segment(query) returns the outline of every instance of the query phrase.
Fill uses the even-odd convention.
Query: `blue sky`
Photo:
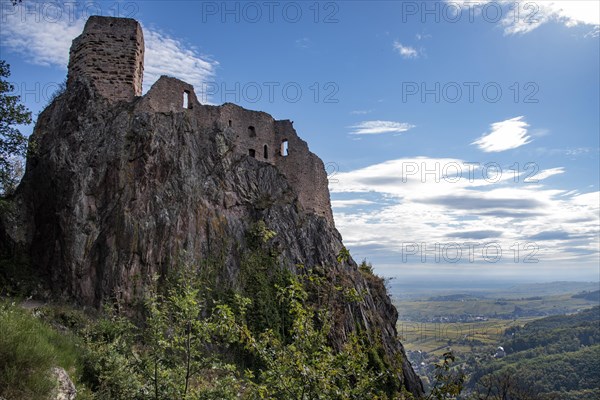
[[[267,111],[278,119],[292,119],[299,133],[327,165],[336,224],[356,259],[368,258],[382,275],[425,279],[454,276],[538,280],[571,279],[598,280],[599,274],[600,37],[598,1],[486,2],[446,1],[240,2],[160,1],[63,3],[25,1],[26,5],[16,9],[3,0],[1,6],[0,57],[11,63],[13,81],[27,106],[36,113],[46,105],[49,93],[65,79],[70,41],[81,32],[88,14],[132,16],[143,24],[146,43],[145,90],[162,74],[173,75],[193,84],[204,102],[214,104],[230,101],[251,109]]]

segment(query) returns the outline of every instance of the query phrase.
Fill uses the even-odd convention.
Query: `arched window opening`
[[[232,120],[229,120],[228,122],[228,126],[231,127],[232,127]]]
[[[248,129],[248,135],[251,137],[256,137],[256,131],[254,126],[249,126]]]
[[[254,159],[256,156],[256,151],[253,149],[249,149],[249,156],[253,157]]]
[[[265,144],[263,148],[263,157],[266,159],[268,159],[268,146]]]
[[[281,144],[281,148],[280,151],[282,156],[284,156],[284,157],[289,155],[289,151],[288,140],[286,139],[284,139]]]

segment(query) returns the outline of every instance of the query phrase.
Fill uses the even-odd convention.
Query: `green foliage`
[[[234,293],[227,303],[214,301],[198,279],[198,274],[191,267],[184,267],[163,294],[158,294],[156,289],[148,293],[146,303],[147,315],[143,326],[135,327],[124,318],[111,314],[95,323],[85,334],[89,343],[84,376],[96,399],[120,398],[135,399],[316,399],[373,399],[404,398],[396,389],[389,391],[389,385],[400,371],[389,370],[383,360],[378,343],[353,333],[340,349],[334,349],[329,340],[332,324],[332,313],[311,303],[307,288],[324,284],[321,279],[308,269],[302,276],[286,275],[275,288],[271,300],[288,324],[285,336],[268,327],[258,333],[250,326],[251,314],[255,301]],[[248,368],[242,368],[234,350],[241,348],[257,361]],[[374,363],[371,349],[375,349],[375,357],[381,364]]]
[[[61,334],[34,317],[28,312],[13,304],[2,302],[0,306],[0,397],[16,400],[46,399],[56,384],[51,374],[51,368],[58,366],[72,374],[78,366],[78,350],[77,341],[70,335]]]
[[[342,248],[338,254],[337,257],[337,262],[341,264],[349,260],[351,255],[350,254],[349,250],[345,247],[342,247]]]
[[[4,79],[10,76],[10,67],[4,60],[0,60],[0,196],[10,195],[13,192],[22,174],[22,164],[19,157],[24,156],[27,150],[27,139],[14,125],[31,123],[31,112],[26,109],[24,105],[20,104],[20,96],[9,95],[14,90],[14,86]]]
[[[248,398],[257,399],[367,399],[383,399],[388,397],[377,384],[384,378],[384,373],[370,369],[367,347],[357,335],[353,335],[340,351],[334,350],[328,343],[328,337],[331,327],[331,319],[328,311],[315,309],[307,304],[308,294],[304,286],[298,278],[292,278],[286,287],[280,288],[278,298],[281,303],[288,304],[288,311],[292,320],[292,338],[287,344],[282,341],[269,329],[256,338],[251,336],[246,338],[248,347],[260,357],[265,366],[255,374],[248,372],[251,384]]]
[[[474,400],[504,400],[508,399],[529,400],[539,400],[554,399],[554,397],[548,397],[538,393],[538,389],[523,380],[514,369],[504,371],[486,375],[478,382],[478,386],[470,398]]]
[[[524,326],[510,329],[505,333],[511,337],[502,344],[507,353],[506,357],[482,365],[474,374],[470,384],[482,398],[501,399],[503,395],[527,399],[549,399],[588,398],[586,394],[580,397],[576,394],[593,391],[600,387],[600,366],[597,361],[600,357],[600,306],[572,315],[547,317],[529,323]],[[487,393],[490,397],[482,397],[480,393]]]
[[[260,333],[269,328],[282,339],[285,335],[290,325],[282,306],[275,301],[278,286],[285,285],[291,273],[277,264],[277,250],[268,243],[275,236],[275,232],[268,229],[262,220],[250,227],[249,233],[250,251],[243,258],[240,270],[240,277],[241,294],[246,297],[252,299],[252,303],[248,308],[248,324],[253,333]]]
[[[435,381],[427,399],[431,399],[442,400],[452,398],[456,398],[462,391],[466,377],[461,369],[453,368],[456,358],[452,352],[447,352],[443,354],[443,360],[439,363],[435,365]]]
[[[259,223],[251,234],[257,246],[245,255],[240,277],[241,285],[236,289],[213,290],[215,286],[212,263],[198,267],[185,263],[160,281],[157,277],[147,290],[143,304],[143,318],[135,325],[118,304],[107,305],[101,317],[93,320],[81,312],[64,307],[45,308],[37,313],[39,320],[30,318],[36,325],[29,329],[49,337],[62,337],[48,325],[67,329],[78,335],[81,345],[68,363],[57,362],[58,358],[46,356],[50,350],[22,341],[38,358],[28,364],[24,348],[20,348],[21,364],[1,353],[6,365],[20,365],[18,369],[5,369],[27,375],[32,371],[38,383],[10,375],[0,387],[9,387],[11,397],[23,388],[23,398],[45,399],[54,383],[41,372],[55,365],[65,366],[78,383],[78,398],[85,400],[125,399],[129,400],[270,399],[411,399],[400,387],[398,377],[403,371],[391,369],[378,333],[362,331],[348,332],[346,343],[335,343],[331,340],[337,309],[363,302],[362,296],[352,285],[325,268],[308,269],[298,265],[299,274],[295,275],[277,265],[277,252],[271,243],[272,235],[267,227]],[[12,348],[24,334],[3,318],[1,342],[4,348]]]
[[[262,245],[267,243],[276,236],[276,232],[273,231],[268,228],[262,219],[251,226],[248,232],[248,240],[251,248],[254,249],[260,248]]]
[[[359,268],[358,266],[360,272],[367,275],[373,275],[374,273],[372,264],[365,259],[359,264]]]
[[[127,319],[106,308],[106,316],[88,325],[81,334],[87,344],[83,358],[82,380],[94,393],[94,399],[136,399],[142,385],[135,372],[134,366],[130,363],[135,336],[135,326]]]
[[[155,288],[148,293],[145,304],[147,316],[143,325],[135,327],[125,318],[113,314],[96,322],[86,334],[89,344],[84,377],[98,399],[226,399],[233,398],[240,389],[235,375],[236,367],[221,361],[219,349],[240,340],[235,329],[238,325],[229,306],[222,304],[214,304],[209,311],[207,293],[198,278],[197,271],[185,265],[173,278],[162,295]],[[248,302],[235,296],[238,309],[242,315]]]

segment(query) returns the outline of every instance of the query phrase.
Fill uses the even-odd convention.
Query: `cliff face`
[[[365,293],[364,301],[344,306],[338,313],[340,319],[333,335],[334,344],[340,345],[358,327],[381,337],[386,356],[401,364],[403,373],[399,378],[407,389],[417,395],[422,393],[421,383],[408,362],[401,344],[396,338],[396,312],[381,281],[361,274],[353,260],[340,263],[335,259],[344,245],[333,223],[323,164],[297,135],[289,121],[274,121],[268,114],[249,111],[231,104],[216,107],[199,104],[190,86],[172,78],[162,77],[145,96],[119,102],[106,97],[84,76],[70,77],[66,92],[53,101],[39,117],[31,140],[36,151],[28,158],[26,174],[13,200],[14,212],[0,220],[0,253],[22,251],[28,255],[33,269],[41,275],[55,295],[76,300],[85,305],[100,306],[105,300],[118,298],[126,304],[135,302],[154,274],[163,274],[176,265],[182,254],[196,262],[218,255],[223,261],[220,277],[233,283],[239,278],[241,256],[247,247],[246,233],[252,224],[261,220],[277,234],[274,240],[281,251],[279,264],[295,272],[296,265],[323,266],[353,285],[359,293]],[[281,141],[289,142],[291,153],[252,154],[247,147],[254,146],[249,126],[259,135],[272,129],[272,134],[259,143],[257,150],[276,148]],[[180,107],[181,92],[189,93],[188,108]]]

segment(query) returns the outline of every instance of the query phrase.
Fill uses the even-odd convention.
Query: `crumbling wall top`
[[[99,94],[110,101],[117,101],[121,100],[130,101],[136,96],[140,96],[142,92],[144,53],[144,42],[143,33],[140,25],[135,19],[96,16],[92,16],[88,20],[81,35],[74,39],[71,47],[68,71],[68,85],[79,79],[84,79],[93,85]]]
[[[180,112],[186,109],[197,109],[200,105],[194,90],[193,86],[183,81],[176,78],[163,75],[154,83],[150,89],[144,96],[142,100],[142,107],[154,112]]]

